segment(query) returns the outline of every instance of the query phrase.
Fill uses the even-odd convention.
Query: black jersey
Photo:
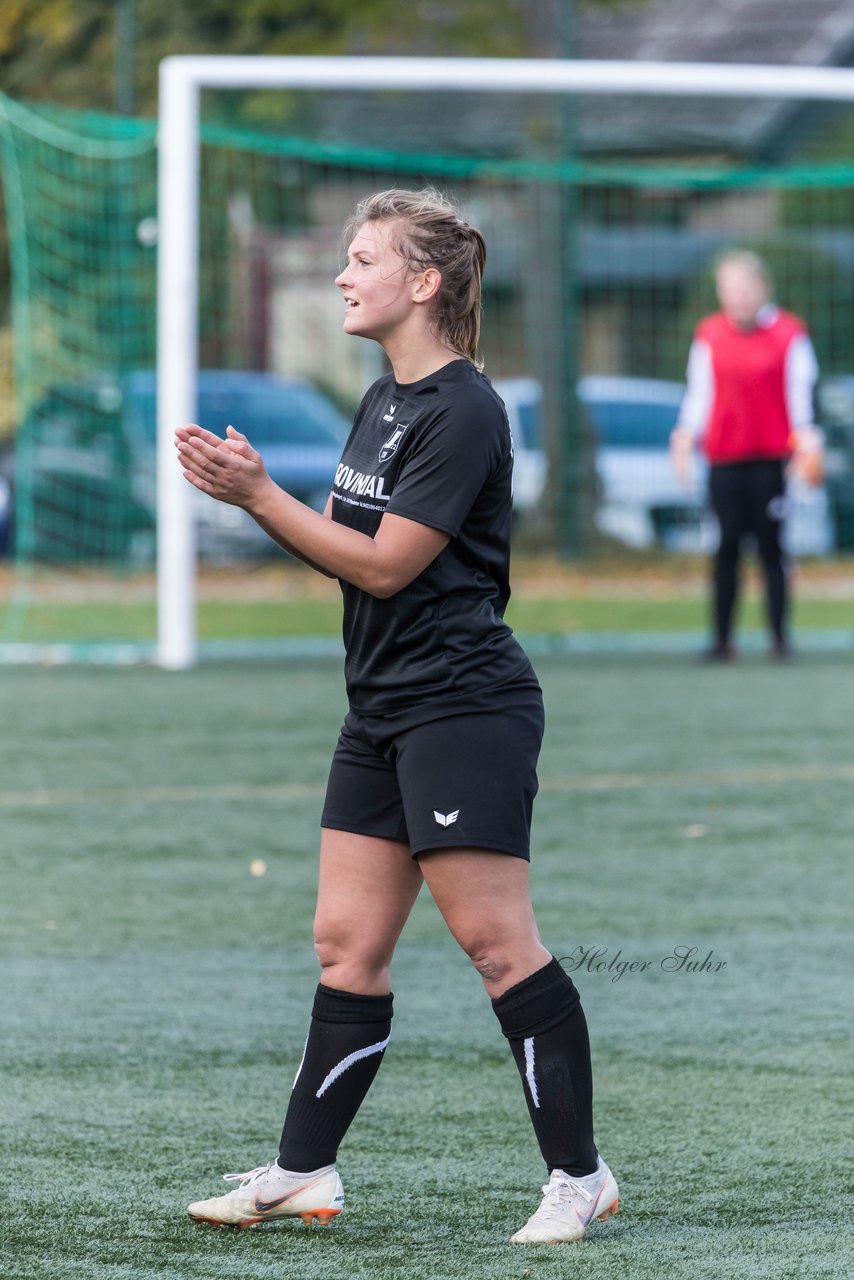
[[[345,676],[350,705],[362,715],[375,715],[509,683],[521,678],[535,679],[526,656],[502,618],[508,600],[511,515],[512,439],[504,406],[489,382],[468,360],[458,359],[418,382],[400,386],[389,373],[371,387],[361,403],[334,479],[332,519],[373,537],[386,511],[449,533],[451,540],[436,559],[406,587],[387,599],[377,598],[342,580],[344,603]]]

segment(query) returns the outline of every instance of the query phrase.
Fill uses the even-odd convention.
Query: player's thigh
[[[467,951],[489,944],[526,942],[539,937],[529,890],[529,864],[525,859],[484,849],[435,849],[421,854],[418,861],[426,884],[452,934]]]
[[[722,464],[710,467],[709,478],[709,490],[710,504],[718,523],[720,538],[719,552],[737,552],[741,539],[751,528],[751,505],[746,470],[744,464]]]
[[[782,557],[782,530],[786,512],[785,475],[783,463],[777,459],[757,464],[752,480],[751,495],[751,521],[759,552],[763,560],[774,562]]]
[[[370,969],[387,967],[400,934],[424,880],[420,868],[411,856],[408,845],[394,840],[323,828],[321,834],[320,865],[314,935],[319,957],[323,966],[347,964]]]
[[[541,941],[530,897],[528,879],[529,863],[524,859],[486,849],[435,849],[421,855],[419,859],[425,881],[449,929],[483,978],[488,994],[494,998],[550,962],[550,954]]]

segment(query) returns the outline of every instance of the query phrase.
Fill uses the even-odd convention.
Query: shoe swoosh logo
[[[309,1190],[320,1182],[320,1177],[282,1196],[273,1200],[265,1201],[256,1195],[255,1200],[255,1210],[260,1213],[268,1212],[280,1206],[302,1192]]]
[[[580,1214],[576,1206],[575,1211],[581,1225],[586,1228],[594,1218],[598,1210],[604,1189],[604,1182],[597,1196],[591,1202],[588,1211]]]

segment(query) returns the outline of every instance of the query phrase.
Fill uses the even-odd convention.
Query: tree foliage
[[[161,58],[180,53],[440,55],[520,56],[549,52],[549,30],[563,0],[422,0],[408,5],[396,0],[252,0],[133,0],[134,23],[133,58],[136,111],[150,115],[156,111],[157,67]],[[4,0],[0,8],[0,74],[5,91],[14,97],[57,101],[70,106],[109,110],[113,106],[118,8],[123,0]]]

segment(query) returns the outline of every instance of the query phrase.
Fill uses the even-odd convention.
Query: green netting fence
[[[601,161],[538,156],[533,145],[510,155],[430,154],[393,137],[386,150],[209,124],[203,125],[200,336],[201,404],[215,430],[233,417],[269,432],[269,418],[287,422],[296,384],[311,391],[331,432],[350,415],[367,383],[384,369],[380,351],[342,335],[340,299],[332,283],[339,261],[339,228],[354,203],[373,188],[431,183],[453,193],[485,231],[489,246],[483,342],[487,372],[503,383],[527,452],[548,462],[547,483],[520,508],[521,535],[531,548],[568,547],[576,554],[659,546],[679,552],[704,550],[707,537],[701,492],[680,496],[664,473],[666,437],[675,417],[693,325],[714,303],[709,266],[720,249],[733,244],[758,249],[768,260],[781,302],[808,319],[824,378],[819,414],[833,448],[834,466],[816,507],[803,513],[800,554],[832,554],[854,546],[854,165],[846,161],[759,166],[668,156]],[[124,603],[123,611],[93,608],[70,640],[151,642],[155,630],[150,588],[156,540],[154,449],[157,212],[155,123],[14,102],[0,95],[3,188],[11,263],[15,377],[15,432],[0,444],[6,603],[0,607],[0,640],[37,639],[39,606],[87,583]],[[200,554],[211,563],[244,562],[262,553],[244,524],[223,522],[207,508],[198,510]],[[303,496],[313,501],[325,481],[312,477]],[[271,375],[263,386],[248,375]]]

